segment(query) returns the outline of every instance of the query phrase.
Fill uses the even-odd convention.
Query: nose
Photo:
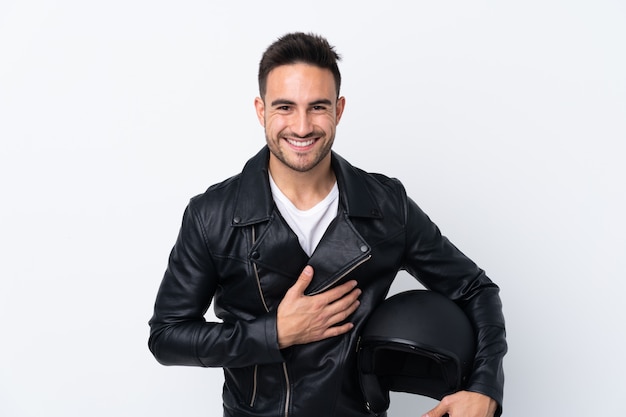
[[[299,111],[294,114],[294,116],[291,128],[294,134],[300,137],[305,137],[310,134],[313,130],[313,125],[310,114],[306,111]]]

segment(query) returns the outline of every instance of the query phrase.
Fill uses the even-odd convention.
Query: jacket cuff
[[[499,392],[492,387],[488,386],[479,383],[477,384],[473,384],[467,388],[467,391],[474,392],[485,395],[495,400],[497,404],[497,408],[494,417],[500,417],[502,413],[502,408],[503,396],[501,392]]]
[[[264,322],[265,345],[267,354],[270,359],[270,362],[283,362],[284,360],[283,356],[279,347],[277,329],[277,311],[271,311],[261,318]]]

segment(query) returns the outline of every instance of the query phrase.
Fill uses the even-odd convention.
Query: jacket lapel
[[[297,237],[295,234],[284,221],[276,212],[266,226],[259,226],[261,234],[253,245],[250,252],[250,259],[259,266],[267,269],[271,271],[285,276],[295,281],[304,267],[306,266],[309,259],[307,255],[301,247]]]
[[[233,227],[242,226],[268,221],[272,216],[274,204],[269,184],[267,167],[269,159],[269,150],[266,145],[252,158],[248,161],[239,177],[240,182],[232,220]],[[348,217],[373,218],[381,218],[382,214],[376,200],[369,191],[362,171],[354,167],[336,153],[332,152],[332,166],[337,178],[341,201]]]
[[[314,268],[314,278],[305,293],[310,295],[322,292],[343,279],[349,272],[370,258],[370,247],[355,229],[345,213],[340,213],[329,226],[325,234],[312,255],[308,263]]]

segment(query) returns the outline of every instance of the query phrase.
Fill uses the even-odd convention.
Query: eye
[[[315,111],[325,111],[326,109],[326,107],[322,105],[316,105],[311,108]]]

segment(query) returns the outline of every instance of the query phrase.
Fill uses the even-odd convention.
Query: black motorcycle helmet
[[[389,391],[413,393],[440,400],[447,395],[463,389],[472,370],[475,348],[475,338],[473,328],[465,313],[454,302],[442,295],[428,290],[413,290],[396,294],[385,300],[372,314],[365,325],[358,344],[358,368],[361,387],[368,409],[378,415],[389,408]]]

